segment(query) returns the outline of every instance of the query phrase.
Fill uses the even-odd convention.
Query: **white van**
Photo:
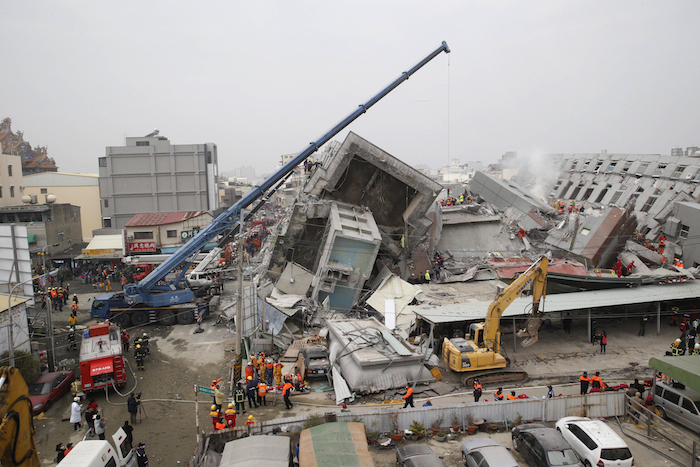
[[[61,467],[135,467],[137,463],[135,454],[130,443],[126,438],[125,432],[120,428],[112,437],[117,450],[107,440],[84,440],[78,443],[60,463]]]
[[[700,434],[700,394],[688,388],[682,387],[675,387],[655,378],[654,387],[652,392],[653,401],[657,408],[660,414],[663,418],[672,420]]]

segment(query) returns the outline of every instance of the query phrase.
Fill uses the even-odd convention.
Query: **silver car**
[[[462,443],[461,448],[464,465],[468,467],[518,467],[518,463],[506,448],[491,439],[485,438],[479,438],[477,439],[469,440]]]

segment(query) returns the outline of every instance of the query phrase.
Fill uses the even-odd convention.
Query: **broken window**
[[[594,171],[596,174],[599,173],[601,167],[603,163],[603,161],[598,161],[594,170]]]
[[[648,167],[649,165],[649,163],[641,163],[637,170],[636,171],[636,175],[641,176],[642,176]]]
[[[654,177],[660,177],[663,173],[667,166],[664,164],[659,164],[656,169],[652,175]]]
[[[608,184],[601,192],[597,198],[595,202],[600,203],[601,203],[608,191],[612,186],[613,185]]]
[[[577,199],[577,197],[581,189],[583,188],[584,184],[582,181],[575,189],[569,198],[573,199]]]
[[[580,172],[584,172],[588,169],[590,162],[590,160],[586,160],[580,170]]]
[[[632,164],[632,162],[630,161],[626,161],[624,166],[622,169],[621,173],[627,173],[629,170]]]
[[[584,200],[588,200],[595,188],[595,185],[594,187],[588,188],[581,199]]]
[[[687,239],[689,236],[690,227],[686,225],[681,224],[681,226],[680,237],[685,238]]]
[[[565,197],[566,194],[573,184],[573,182],[572,181],[568,181],[568,182],[563,190],[562,191],[561,190],[560,197]]]
[[[641,210],[643,212],[649,212],[650,209],[653,205],[657,199],[657,197],[655,196],[649,196]]]
[[[614,194],[609,203],[611,205],[615,205],[622,195],[624,190],[619,190]]]
[[[616,167],[617,163],[616,161],[611,161],[613,162],[610,162],[606,170],[608,172],[613,172],[614,168]]]
[[[687,167],[688,166],[677,166],[675,170],[671,176],[671,179],[675,179],[673,180],[679,179]]]

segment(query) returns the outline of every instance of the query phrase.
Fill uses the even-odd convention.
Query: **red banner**
[[[128,242],[128,248],[129,252],[135,253],[148,252],[156,252],[156,243],[153,241],[145,241],[143,242]]]

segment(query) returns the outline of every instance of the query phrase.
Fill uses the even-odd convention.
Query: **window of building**
[[[627,173],[629,170],[632,164],[632,162],[630,161],[626,161],[622,169],[621,173]]]
[[[611,161],[606,170],[608,172],[613,172],[614,168],[616,167],[617,163],[616,161]]]
[[[614,194],[609,203],[611,205],[615,205],[618,201],[622,195],[624,190],[619,190]]]
[[[681,224],[681,226],[680,237],[684,238],[688,238],[689,237],[689,233],[690,227],[686,225]]]
[[[48,192],[47,188],[41,188],[40,191],[41,194],[47,194]]]
[[[150,144],[150,142],[148,141],[137,141],[136,144],[136,146],[149,146]]]
[[[640,176],[644,174],[649,165],[649,163],[642,163],[638,168],[636,171],[636,175],[638,175]]]
[[[177,230],[167,230],[167,237],[170,238],[176,238],[177,236]]]
[[[15,196],[14,193],[14,186],[10,186],[10,197],[14,197]]]
[[[134,232],[134,239],[153,239],[153,232],[151,231],[136,231],[138,232]]]
[[[107,208],[109,207],[109,204],[108,199],[104,199],[104,207]]]
[[[603,161],[598,161],[596,164],[595,170],[594,171],[595,173],[599,173],[601,167],[603,163]]]
[[[12,177],[12,165],[8,165],[8,176]]]
[[[677,166],[672,175],[671,174],[671,179],[679,179],[687,167],[688,166]]]
[[[643,212],[649,212],[650,209],[653,205],[657,199],[657,197],[655,196],[649,196],[641,210]]]
[[[667,166],[664,164],[659,164],[655,170],[652,176],[655,177],[660,177],[666,168]]]
[[[98,163],[99,167],[107,167],[106,158],[107,157],[101,157],[99,158],[98,159]]]
[[[590,162],[590,160],[586,160],[580,170],[580,172],[584,172],[588,169]]]
[[[2,198],[2,188],[0,185],[0,198]]]
[[[210,151],[206,151],[206,162],[207,164],[211,164],[212,162],[212,152]]]
[[[111,218],[103,218],[103,228],[111,228]]]

